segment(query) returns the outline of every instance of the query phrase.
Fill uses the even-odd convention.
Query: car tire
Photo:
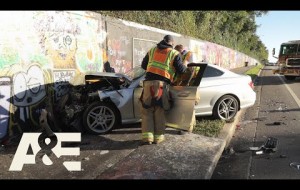
[[[223,95],[215,104],[213,110],[213,117],[217,119],[226,120],[224,121],[229,122],[233,120],[237,113],[239,109],[239,105],[238,101],[235,96],[229,95]]]
[[[291,81],[296,79],[296,76],[285,76],[286,80]]]
[[[83,117],[83,124],[85,128],[89,133],[98,135],[107,133],[114,129],[115,127],[119,125],[120,121],[120,116],[119,112],[115,106],[109,103],[105,102],[95,102],[90,105],[87,108],[84,112]]]

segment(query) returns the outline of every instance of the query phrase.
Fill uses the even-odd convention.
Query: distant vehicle
[[[281,44],[278,59],[278,69],[273,70],[274,74],[278,73],[279,74],[284,75],[287,80],[294,80],[295,78],[300,76],[300,40],[295,40],[293,41],[289,41]],[[273,57],[275,54],[275,48],[273,48]]]
[[[264,65],[269,66],[275,66],[276,64],[276,62],[268,62]]]

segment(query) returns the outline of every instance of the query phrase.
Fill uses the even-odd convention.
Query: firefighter
[[[192,63],[193,61],[193,56],[192,52],[184,49],[183,46],[184,45],[179,44],[177,45],[176,45],[174,49],[178,51],[181,55],[182,59],[184,65],[187,66],[188,63]]]
[[[180,74],[176,75],[174,81],[174,85],[178,85],[183,86],[188,85],[189,81],[190,81],[191,77],[195,77],[197,73],[195,72],[197,71],[192,68],[189,68],[188,72],[183,73],[185,74]],[[188,63],[192,63],[193,61],[193,55],[191,51],[185,50],[181,44],[177,44],[174,49],[178,51],[179,52],[183,63],[186,67]],[[196,68],[199,69],[199,67]]]
[[[142,94],[140,98],[142,106],[141,107],[142,129],[142,142],[145,144],[159,143],[165,140],[165,111],[171,109],[170,98],[169,86],[173,80],[174,76],[176,72],[183,73],[188,68],[182,64],[182,61],[178,51],[173,50],[174,40],[171,35],[167,35],[156,46],[150,49],[143,59],[141,67],[146,70],[146,74],[145,79],[143,83],[143,90]]]

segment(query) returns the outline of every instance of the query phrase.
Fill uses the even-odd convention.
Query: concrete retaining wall
[[[0,30],[0,133],[0,139],[15,132],[34,131],[39,129],[38,122],[40,113],[47,105],[57,101],[68,92],[67,83],[78,73],[93,71],[103,71],[103,64],[107,59],[117,72],[126,72],[136,65],[140,65],[143,58],[149,49],[163,38],[168,33],[175,37],[176,42],[181,43],[193,51],[197,61],[205,60],[225,68],[243,67],[246,60],[249,65],[255,65],[258,61],[239,52],[216,44],[191,38],[175,33],[135,23],[103,16],[94,12],[82,11],[0,11],[0,17],[1,21]]]

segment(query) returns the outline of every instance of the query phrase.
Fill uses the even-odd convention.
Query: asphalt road
[[[257,93],[257,100],[254,106],[247,109],[244,115],[236,127],[236,131],[227,150],[224,151],[213,173],[212,179],[300,179],[300,170],[296,167],[289,166],[292,163],[300,163],[300,153],[299,149],[300,139],[300,124],[299,126],[300,116],[299,112],[300,110],[300,79],[291,82],[284,79],[284,77],[272,74],[273,66],[266,66],[262,71],[256,81],[255,90]],[[251,151],[249,147],[260,147],[265,143],[268,137],[273,137],[278,140],[277,151],[273,152],[265,152]]]

